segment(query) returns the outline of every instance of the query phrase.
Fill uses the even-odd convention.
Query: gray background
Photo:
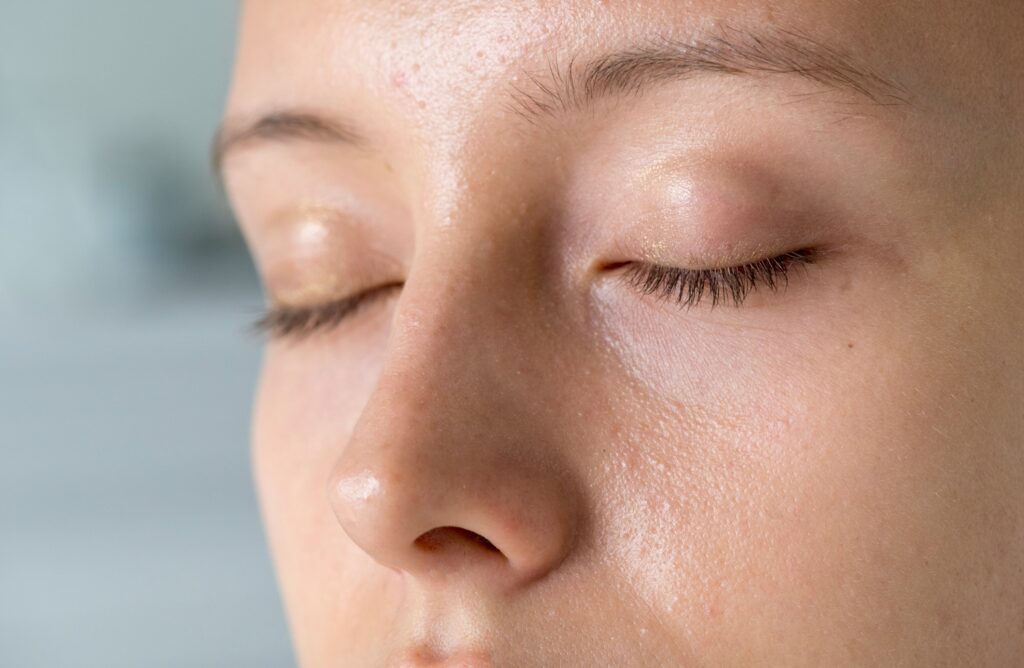
[[[207,148],[222,108],[234,45],[235,3],[224,0],[0,0],[0,667],[45,666],[286,666],[294,665],[251,486],[247,448],[249,403],[258,369],[260,341],[246,331],[261,302],[254,274],[207,164]]]

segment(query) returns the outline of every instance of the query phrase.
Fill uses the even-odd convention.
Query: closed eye
[[[813,249],[801,249],[738,266],[706,269],[690,269],[640,262],[627,262],[616,265],[626,267],[625,275],[630,284],[646,295],[657,295],[688,309],[706,300],[710,300],[711,307],[724,303],[739,307],[756,289],[767,289],[774,292],[787,287],[791,270],[812,264],[821,253]]]
[[[625,275],[630,284],[644,294],[653,294],[672,301],[685,308],[692,308],[708,298],[713,307],[725,302],[739,307],[754,290],[766,288],[773,292],[787,287],[791,270],[815,263],[820,253],[813,249],[802,249],[738,266],[706,269],[689,269],[642,262],[618,263],[607,268],[626,267]],[[369,302],[402,287],[403,283],[397,281],[374,287],[356,294],[325,303],[305,306],[273,305],[253,324],[256,330],[267,334],[272,338],[301,338],[316,332],[332,329]]]
[[[353,295],[324,303],[305,306],[273,305],[253,324],[254,329],[275,339],[284,338],[301,338],[317,332],[332,329],[371,301],[385,296],[394,290],[402,287],[403,282],[392,282],[377,286]]]

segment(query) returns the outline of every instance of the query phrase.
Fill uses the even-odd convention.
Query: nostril
[[[419,549],[429,552],[435,552],[449,547],[476,548],[501,555],[501,551],[485,537],[472,531],[458,527],[439,527],[424,533],[416,539],[415,544]]]

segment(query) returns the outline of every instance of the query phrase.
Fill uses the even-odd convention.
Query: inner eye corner
[[[636,261],[624,260],[618,260],[616,261],[602,261],[597,264],[596,269],[598,272],[613,271],[621,268],[625,266],[636,264]]]

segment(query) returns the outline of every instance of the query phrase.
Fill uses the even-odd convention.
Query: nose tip
[[[425,581],[445,581],[454,577],[470,579],[497,587],[523,585],[543,576],[561,563],[570,550],[574,538],[573,505],[566,502],[570,497],[553,477],[518,467],[504,466],[498,475],[474,475],[466,470],[450,479],[451,470],[438,471],[429,467],[393,472],[363,468],[353,471],[341,466],[335,471],[330,487],[332,505],[337,519],[351,540],[379,563]]]
[[[562,399],[556,387],[533,381],[544,373],[533,360],[549,352],[550,342],[533,339],[532,328],[509,328],[508,308],[494,309],[490,291],[452,276],[451,270],[427,263],[408,277],[392,316],[385,355],[371,391],[330,472],[329,495],[336,518],[351,540],[375,561],[426,583],[462,579],[480,587],[501,588],[522,586],[548,574],[568,557],[576,540],[579,492],[575,477],[551,441],[563,437],[554,403]],[[492,333],[506,336],[506,342],[493,346]]]

